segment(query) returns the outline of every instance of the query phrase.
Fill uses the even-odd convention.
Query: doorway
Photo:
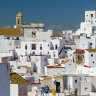
[[[60,82],[56,82],[56,93],[60,93]]]

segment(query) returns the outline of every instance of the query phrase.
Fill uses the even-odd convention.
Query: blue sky
[[[84,17],[84,11],[87,10],[96,10],[96,0],[0,0],[0,26],[9,26],[9,25],[11,26],[15,24],[15,17],[18,11],[22,11],[23,15],[24,23],[32,23],[30,22],[37,23],[45,23],[46,26],[55,25],[53,24],[58,25],[63,25],[67,28],[74,29],[78,28],[81,21],[83,21]]]

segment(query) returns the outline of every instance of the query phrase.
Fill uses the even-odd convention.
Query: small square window
[[[67,52],[68,51],[65,51],[65,55]]]
[[[75,80],[75,83],[77,83],[77,80]]]
[[[93,14],[91,14],[91,17],[93,17]]]
[[[91,57],[93,57],[93,54],[91,54]]]
[[[27,50],[27,45],[25,45],[25,50]]]
[[[86,86],[85,90],[86,92],[88,88]]]
[[[40,47],[40,50],[42,50],[42,47]]]
[[[32,44],[31,47],[32,50],[36,50],[36,44]]]
[[[92,43],[89,44],[92,45]]]
[[[34,55],[35,55],[35,52],[31,53]]]

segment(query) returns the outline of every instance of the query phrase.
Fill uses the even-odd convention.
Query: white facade
[[[44,74],[44,66],[48,65],[47,57],[48,58],[46,55],[34,55],[32,56],[28,57],[30,56],[20,56],[20,58],[18,62],[14,61],[9,61],[13,71],[18,72],[16,73],[27,74],[28,72],[29,71],[24,68],[20,68],[23,66],[27,66],[30,67],[31,72],[35,72],[39,73]]]
[[[53,30],[44,31],[44,24],[31,24],[29,25],[25,25],[21,26],[23,27],[24,34],[24,38],[22,38],[26,41],[34,41],[32,40],[45,41],[50,40],[50,36],[53,35]]]
[[[72,35],[73,31],[71,30],[65,30],[61,32],[66,36],[66,40],[70,40],[68,41],[72,40]]]
[[[10,84],[10,96],[13,96],[15,93],[15,96],[28,96],[28,86],[25,84],[26,85],[22,84]]]
[[[92,52],[91,52],[87,50],[85,50],[85,65],[92,67],[96,67],[96,58],[95,60],[96,56],[96,51]],[[96,49],[91,49],[94,50]]]
[[[78,48],[83,49],[95,49],[96,47],[96,35],[94,35],[89,38],[85,35],[87,34],[82,34],[82,36],[80,36],[80,47]]]
[[[75,34],[74,32],[74,35],[78,35],[81,36],[79,35],[83,33],[87,34],[88,37],[90,37],[90,36],[95,34],[96,32],[96,11],[85,11],[85,21],[83,22],[81,22],[80,27],[81,28],[77,30]]]
[[[91,91],[91,84],[89,79],[91,78],[86,76],[80,75],[82,76],[78,75],[79,76],[73,75],[69,75],[68,78],[68,82],[67,80],[68,84],[67,82],[68,90],[70,88],[74,90],[77,94],[77,96],[78,96],[81,95],[79,96],[85,95],[89,95]]]
[[[61,53],[60,51],[64,48],[65,42],[65,41],[62,37],[60,38],[52,38],[52,40],[48,41],[40,41],[42,42],[38,41],[34,41],[30,42],[29,41],[23,42],[21,42],[21,48],[16,49],[16,52],[19,56],[22,55],[30,54],[35,55],[51,55],[51,58],[58,58]]]

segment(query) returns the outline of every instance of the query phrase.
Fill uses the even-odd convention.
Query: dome
[[[22,15],[22,13],[20,12],[18,12],[17,16],[21,17]]]

